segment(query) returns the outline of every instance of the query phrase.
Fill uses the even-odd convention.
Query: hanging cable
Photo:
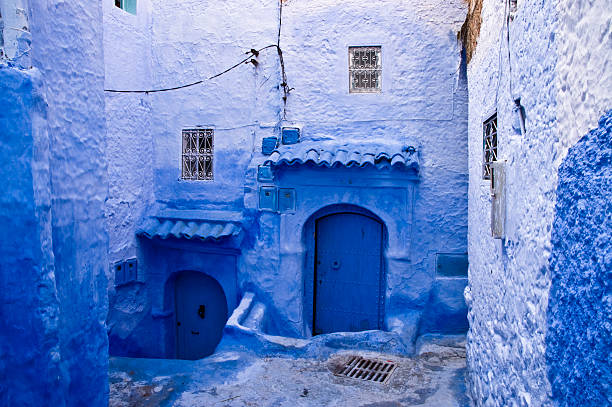
[[[285,69],[283,56],[282,51],[280,45],[282,24],[282,20],[283,0],[279,0],[279,24],[277,40],[277,49],[281,71],[281,75],[282,81],[281,85],[283,89],[283,107],[282,120],[286,120],[286,108],[288,95],[294,88],[290,88],[287,82],[287,78]]]
[[[104,89],[104,91],[111,93],[146,93],[144,94],[170,91],[182,89],[200,84],[208,80],[214,79],[234,69],[244,63],[251,63],[255,66],[259,65],[256,59],[261,51],[271,48],[276,48],[280,65],[282,82],[280,85],[283,90],[282,100],[283,100],[282,120],[286,120],[286,107],[288,95],[294,88],[289,87],[285,70],[283,54],[280,45],[282,26],[282,18],[283,0],[279,0],[279,24],[276,44],[269,45],[259,49],[252,49],[246,52],[247,56],[239,62],[225,70],[210,77],[186,84],[173,87],[157,89],[143,90],[130,90]]]
[[[261,51],[271,48],[277,48],[279,47],[275,44],[269,45],[257,50],[256,49],[252,49],[246,53],[248,56],[239,62],[225,70],[207,78],[183,85],[167,88],[158,89],[142,90],[127,90],[105,89],[106,92],[117,93],[152,93],[169,91],[181,89],[197,85],[202,83],[208,80],[214,79],[234,69],[244,63],[251,63],[255,64],[256,61],[253,56],[257,57]]]
[[[495,105],[497,109],[498,97],[499,89],[501,80],[502,72],[502,47],[504,36],[504,29],[508,20],[508,0],[504,0],[504,19],[502,23],[502,26],[500,30],[499,46],[498,55],[498,77],[495,96]]]
[[[509,84],[510,96],[514,98],[512,82],[512,64],[511,59],[510,36],[510,32],[511,10],[512,7],[509,0],[507,0],[507,4],[508,12],[506,16],[506,42],[508,57],[509,80]]]

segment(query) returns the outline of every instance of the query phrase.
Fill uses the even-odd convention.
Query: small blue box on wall
[[[291,188],[280,188],[278,193],[279,197],[278,196],[279,208],[280,212],[294,212],[296,208],[296,202],[295,189]]]
[[[282,144],[295,144],[299,142],[300,134],[300,129],[295,127],[283,127],[281,131],[281,134]]]
[[[275,150],[277,145],[277,141],[278,141],[276,137],[264,137],[262,141],[262,153],[265,155],[270,155]]]
[[[264,166],[260,165],[259,167],[258,165],[257,180],[260,182],[272,182],[274,177],[273,176],[272,170],[270,166]]]
[[[270,186],[261,186],[259,193],[259,210],[277,211],[277,191],[276,187]]]

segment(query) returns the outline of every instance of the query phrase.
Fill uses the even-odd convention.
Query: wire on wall
[[[121,93],[152,93],[169,91],[181,89],[197,85],[202,83],[208,80],[214,79],[228,72],[245,63],[252,63],[256,66],[256,60],[252,57],[257,57],[261,51],[269,48],[276,47],[276,45],[269,45],[258,50],[252,49],[246,53],[248,56],[239,62],[223,71],[207,78],[190,83],[173,87],[167,88],[156,89],[142,90],[127,90],[105,89],[106,92]]]
[[[282,10],[283,0],[279,0],[279,26],[277,40],[276,44],[269,45],[259,49],[252,49],[246,52],[247,56],[239,62],[223,71],[204,79],[190,83],[173,87],[156,89],[140,90],[130,90],[108,89],[103,90],[111,93],[144,93],[146,94],[170,91],[182,89],[198,85],[208,80],[214,79],[227,73],[241,65],[250,63],[257,67],[258,63],[256,59],[261,51],[272,48],[276,48],[280,65],[282,82],[280,85],[283,90],[283,119],[286,119],[286,104],[288,95],[295,88],[290,88],[287,82],[287,78],[284,63],[283,54],[280,45],[282,22]]]
[[[281,85],[283,89],[283,115],[282,119],[285,120],[286,118],[286,111],[287,99],[289,94],[294,88],[290,88],[287,82],[287,78],[285,69],[283,56],[281,47],[280,46],[282,23],[282,18],[283,0],[279,0],[279,24],[277,40],[277,49],[281,71],[281,75],[282,81]]]
[[[498,55],[498,77],[495,96],[495,107],[498,103],[498,97],[501,80],[502,72],[502,50],[504,39],[504,29],[507,28],[507,22],[509,21],[508,4],[509,0],[504,0],[504,10],[503,14],[504,18],[500,32],[499,46]],[[505,37],[509,39],[509,35]]]

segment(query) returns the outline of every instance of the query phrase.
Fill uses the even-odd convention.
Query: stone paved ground
[[[383,407],[418,406],[443,407],[468,407],[464,384],[465,362],[465,343],[443,345],[431,343],[420,347],[418,356],[412,358],[384,355],[379,353],[358,351],[340,351],[325,360],[278,357],[259,358],[248,352],[224,352],[199,361],[116,358],[110,358],[110,407],[145,406],[209,407],[322,406]],[[389,381],[384,385],[335,376],[331,371],[353,353],[398,362],[398,367]]]

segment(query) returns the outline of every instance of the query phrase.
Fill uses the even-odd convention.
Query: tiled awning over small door
[[[232,237],[240,234],[242,227],[239,222],[221,221],[209,221],[197,220],[175,219],[152,217],[147,220],[142,227],[137,231],[137,235],[151,239],[156,238],[166,239],[170,237],[193,240],[197,239],[202,240],[218,240],[225,237]]]

